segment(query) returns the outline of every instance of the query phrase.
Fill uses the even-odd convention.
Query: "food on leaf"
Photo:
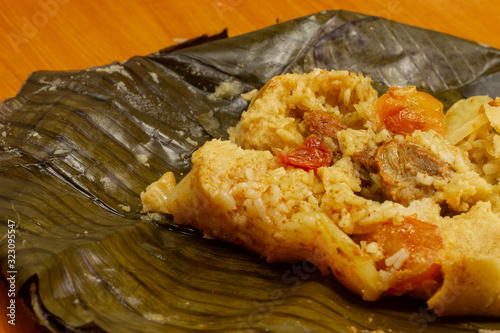
[[[156,211],[147,207],[160,207],[162,212],[172,215],[175,223],[200,229],[207,238],[222,239],[257,253],[271,262],[295,262],[306,260],[316,265],[323,274],[332,273],[345,287],[369,301],[375,301],[384,295],[408,295],[424,299],[438,315],[458,315],[465,314],[500,316],[500,217],[500,189],[497,185],[499,177],[500,140],[493,127],[497,127],[496,104],[490,101],[463,101],[452,107],[450,116],[444,116],[441,102],[414,87],[392,88],[378,99],[368,77],[347,71],[331,71],[316,69],[307,74],[286,74],[272,78],[256,95],[236,126],[229,130],[230,140],[210,140],[192,155],[193,168],[175,187],[165,186],[166,176],[150,186],[143,195],[145,213]],[[477,127],[459,122],[464,103],[475,119],[481,116],[486,123],[481,134],[472,132]],[[440,306],[458,279],[482,287],[480,298],[474,288],[464,284],[462,292],[455,295],[454,302]],[[462,239],[473,246],[462,247],[456,244]],[[457,138],[451,142],[443,136]]]

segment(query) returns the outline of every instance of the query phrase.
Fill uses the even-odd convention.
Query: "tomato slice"
[[[497,97],[494,101],[489,102],[488,104],[493,107],[500,107],[500,98]]]
[[[299,147],[289,153],[284,153],[280,151],[275,152],[282,163],[307,170],[315,170],[321,167],[330,165],[333,155],[332,150],[319,138],[315,135],[310,135]]]
[[[441,267],[438,263],[433,263],[428,269],[421,273],[410,277],[404,280],[400,281],[396,283],[390,288],[385,292],[389,295],[401,295],[408,291],[414,290],[422,285],[428,281],[431,281],[435,279],[439,272]]]
[[[436,252],[442,248],[442,239],[440,235],[438,226],[410,217],[404,217],[403,223],[397,224],[391,221],[377,227],[375,231],[363,237],[367,243],[373,242],[377,242],[386,259],[390,257],[403,248],[409,253],[409,257],[405,260],[403,265],[393,273],[390,283],[390,288],[385,292],[394,295],[401,295],[408,291],[413,290],[421,286],[427,281],[433,281],[439,272],[441,266],[435,262]],[[377,262],[377,269],[388,269],[384,260]]]
[[[441,134],[445,134],[447,130],[443,109],[443,104],[438,100],[432,96],[423,92],[417,91],[415,85],[402,88],[394,87],[390,87],[389,91],[380,97],[376,103],[376,110],[381,120],[387,129],[394,133],[406,135],[410,135],[416,130],[421,130],[426,131],[432,129]]]

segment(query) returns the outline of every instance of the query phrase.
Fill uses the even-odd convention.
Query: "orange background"
[[[0,100],[14,96],[30,73],[37,70],[60,70],[81,69],[127,59],[134,55],[146,55],[184,39],[195,37],[204,34],[215,34],[227,28],[231,37],[291,19],[325,10],[344,9],[387,18],[401,22],[447,33],[500,48],[500,37],[498,25],[498,6],[494,0],[376,0],[364,1],[340,0],[290,1],[280,0],[165,0],[161,1],[113,0],[90,1],[86,0],[1,0],[0,19]],[[0,279],[0,332],[40,332],[29,317],[18,307],[15,327],[7,324],[6,309],[8,300],[5,279]]]

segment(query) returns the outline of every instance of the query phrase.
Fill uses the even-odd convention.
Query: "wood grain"
[[[231,37],[292,19],[324,10],[344,9],[383,17],[405,23],[443,32],[500,48],[500,30],[497,26],[497,5],[495,1],[481,0],[453,1],[449,0],[374,0],[368,1],[336,0],[295,1],[273,0],[175,0],[146,2],[138,0],[111,1],[57,0],[2,0],[3,5],[0,14],[0,37],[2,48],[0,55],[0,100],[14,96],[30,73],[39,70],[63,70],[80,69],[126,59],[134,55],[144,55],[176,43],[181,40],[205,34],[215,34],[227,27]],[[7,290],[4,279],[0,285],[0,332],[39,332],[28,316],[19,309],[15,327],[6,323]]]
[[[231,37],[268,26],[280,21],[284,21],[323,10],[343,9],[376,15],[406,23],[456,35],[500,48],[500,37],[494,14],[497,10],[495,2],[484,0],[455,1],[449,0],[426,1],[422,0],[373,0],[369,2],[337,0],[332,1],[318,0],[312,2],[298,1],[281,1],[219,0],[197,1],[193,0],[150,2],[135,0],[93,2],[78,0],[2,0],[7,2],[0,14],[0,36],[2,43],[0,75],[0,100],[14,96],[30,73],[37,70],[60,70],[79,69],[126,59],[131,56],[152,53],[181,39],[194,37],[205,33],[214,34],[227,27]]]

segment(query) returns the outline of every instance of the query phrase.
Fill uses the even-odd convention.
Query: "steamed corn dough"
[[[428,305],[440,315],[473,315],[500,316],[500,201],[498,181],[500,177],[500,101],[483,96],[458,102],[441,121],[449,126],[445,133],[431,128],[413,129],[408,133],[399,132],[380,116],[377,92],[373,89],[369,78],[346,71],[315,70],[307,74],[288,74],[271,79],[254,97],[237,126],[229,130],[230,141],[211,140],[192,155],[193,169],[177,186],[171,173],[167,173],[158,181],[150,185],[142,195],[143,211],[172,214],[175,223],[189,225],[202,230],[206,237],[220,239],[239,245],[266,257],[269,262],[294,262],[306,259],[315,264],[325,275],[331,272],[345,286],[366,300],[375,301],[385,294],[399,295],[405,293],[428,300]],[[393,98],[413,96],[414,90],[393,90]],[[317,158],[322,162],[328,161],[322,165],[300,164]]]

